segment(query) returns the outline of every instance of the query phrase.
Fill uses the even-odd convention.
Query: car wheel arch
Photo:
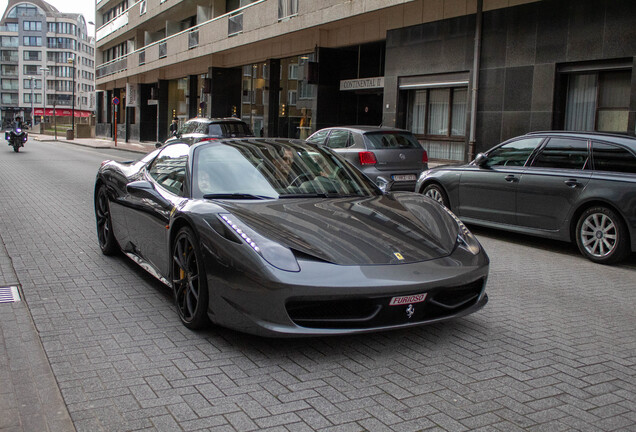
[[[631,232],[625,216],[616,206],[606,201],[600,200],[595,200],[587,201],[581,204],[571,215],[569,223],[569,233],[571,242],[576,242],[576,229],[579,219],[584,212],[590,208],[595,207],[604,207],[609,209],[618,215],[627,229],[628,240],[631,241],[633,232]]]
[[[441,189],[444,194],[449,205],[449,209],[452,204],[449,192],[445,186],[439,181],[436,179],[432,179],[423,183],[419,191],[420,194],[424,194],[425,189],[429,186],[431,185],[435,185],[439,187]]]

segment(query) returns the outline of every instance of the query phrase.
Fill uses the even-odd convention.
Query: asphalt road
[[[492,260],[488,289],[490,302],[481,312],[454,321],[415,329],[358,336],[288,340],[262,339],[215,327],[197,333],[180,325],[168,290],[124,257],[104,257],[97,246],[93,208],[93,181],[100,162],[106,158],[129,159],[140,156],[115,150],[91,149],[65,144],[30,141],[18,155],[5,145],[0,146],[0,234],[70,417],[77,431],[196,430],[229,431],[475,431],[599,431],[636,431],[636,256],[616,267],[598,266],[582,258],[572,245],[487,230],[474,229]]]

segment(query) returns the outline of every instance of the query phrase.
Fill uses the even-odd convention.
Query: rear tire
[[[623,260],[629,252],[629,235],[626,227],[620,216],[610,209],[602,206],[588,208],[580,217],[577,224],[575,233],[577,246],[582,254],[587,258],[596,263],[603,264],[610,264]]]
[[[450,205],[449,200],[445,192],[442,187],[437,184],[432,183],[426,186],[423,192],[424,195],[438,202],[443,205],[450,210]]]

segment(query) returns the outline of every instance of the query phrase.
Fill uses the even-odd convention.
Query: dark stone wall
[[[544,0],[536,3],[486,12],[483,16],[483,31],[477,114],[476,151],[483,151],[508,138],[534,130],[545,130],[559,127],[562,114],[556,94],[560,90],[558,68],[560,64],[619,59],[633,59],[636,55],[636,0]],[[384,124],[401,126],[403,103],[398,87],[398,78],[404,76],[437,74],[472,70],[475,16],[473,15],[388,31],[387,36],[384,109]],[[629,130],[633,133],[636,122],[636,75],[633,72]]]

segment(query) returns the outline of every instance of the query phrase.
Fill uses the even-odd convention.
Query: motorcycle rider
[[[20,116],[16,116],[13,122],[11,127],[15,130],[17,128],[24,129],[23,123],[21,118]]]

